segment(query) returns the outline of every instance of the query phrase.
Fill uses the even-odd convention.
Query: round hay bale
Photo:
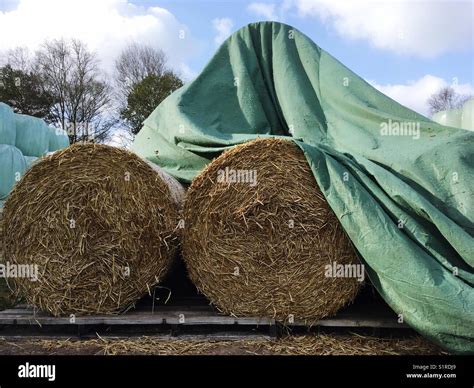
[[[7,308],[12,307],[15,301],[14,297],[5,279],[2,275],[0,278],[0,311]],[[4,244],[3,233],[3,201],[0,200],[0,263],[3,262],[3,254],[4,256],[3,248]]]
[[[350,242],[319,188],[302,151],[293,142],[279,139],[259,139],[230,149],[213,161],[193,182],[187,193],[184,209],[185,226],[183,236],[183,256],[191,279],[200,291],[222,312],[239,316],[273,317],[286,322],[296,320],[313,321],[333,314],[354,299],[360,287],[360,281],[353,277],[335,277],[328,273],[329,266],[333,269],[341,265],[354,267],[359,261]]]
[[[32,271],[37,267],[37,281],[33,277],[12,279],[13,286],[29,303],[56,316],[73,314],[114,313],[127,309],[162,280],[172,263],[178,247],[178,235],[179,203],[183,200],[184,191],[176,181],[168,185],[149,164],[128,151],[103,145],[85,144],[76,144],[36,162],[13,190],[6,203],[4,211],[5,231],[5,258],[9,263],[29,265]]]

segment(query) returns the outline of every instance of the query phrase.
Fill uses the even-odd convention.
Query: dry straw
[[[81,341],[71,340],[34,340],[9,343],[0,339],[0,349],[11,349],[12,354],[27,354],[33,350],[38,354],[89,354],[112,355],[203,355],[439,355],[447,353],[441,349],[418,336],[406,338],[386,338],[363,336],[351,334],[333,335],[322,334],[299,336],[291,336],[276,340],[260,339],[218,340],[199,340],[167,339],[155,337],[144,337],[124,339],[102,338]]]
[[[183,254],[190,277],[200,291],[223,312],[240,316],[275,317],[283,321],[299,320],[312,321],[334,314],[342,307],[354,299],[361,284],[355,277],[328,277],[328,265],[354,265],[359,263],[350,242],[317,185],[302,151],[292,142],[279,139],[259,139],[231,149],[212,162],[193,182],[187,194],[185,205],[185,229],[183,237]],[[256,176],[256,182],[244,177]]]
[[[175,256],[178,244],[178,231],[179,205],[184,193],[177,182],[170,179],[165,180],[145,162],[135,155],[125,150],[102,145],[77,144],[45,158],[30,169],[11,193],[4,209],[5,225],[5,258],[9,263],[36,265],[38,270],[38,280],[20,277],[11,279],[15,289],[29,303],[54,315],[113,313],[123,311],[163,279]]]
[[[0,279],[0,310],[10,307],[15,303],[15,299],[8,286],[4,277],[2,276]],[[3,236],[3,209],[4,208],[0,207],[0,263],[3,262],[4,251]]]

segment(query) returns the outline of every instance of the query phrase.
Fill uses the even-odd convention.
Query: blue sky
[[[76,37],[83,40],[98,53],[106,70],[112,73],[114,59],[127,41],[139,41],[163,49],[168,56],[170,65],[175,68],[189,81],[196,76],[211,57],[222,39],[246,24],[261,20],[279,20],[297,28],[351,69],[388,95],[406,105],[422,113],[427,113],[426,99],[431,93],[448,84],[453,84],[460,94],[474,94],[473,0],[459,1],[377,0],[341,0],[225,1],[173,0],[0,0],[0,52],[16,46],[27,46],[33,52],[45,38]],[[177,39],[179,31],[185,31],[186,39]]]
[[[473,82],[473,70],[474,48],[472,40],[465,50],[455,50],[447,52],[433,58],[422,58],[415,55],[404,55],[391,51],[374,48],[367,40],[358,40],[343,38],[330,24],[311,17],[298,15],[297,11],[293,9],[286,12],[282,21],[297,28],[351,69],[365,78],[375,80],[379,83],[401,83],[419,78],[428,73],[447,79],[458,77],[459,82]],[[179,16],[180,20],[187,24],[196,36],[208,43],[203,53],[192,62],[192,67],[198,71],[203,67],[215,48],[212,43],[216,32],[209,21],[219,18],[230,18],[233,22],[232,32],[249,23],[268,19],[247,9],[249,5],[256,2],[248,1],[198,1],[174,0],[158,2],[163,6]],[[281,4],[282,2],[263,1],[259,3],[274,4]],[[450,21],[446,19],[444,27],[449,28]]]

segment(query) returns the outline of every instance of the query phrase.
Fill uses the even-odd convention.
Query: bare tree
[[[21,72],[27,73],[31,71],[32,67],[32,57],[30,52],[27,47],[15,47],[15,48],[8,50],[6,56],[7,62],[13,69],[23,71]]]
[[[444,87],[434,94],[428,99],[428,103],[430,107],[430,113],[434,114],[440,111],[461,108],[464,104],[471,96],[463,95],[458,94],[451,86],[446,86],[448,87]]]
[[[103,141],[118,120],[108,114],[111,102],[111,90],[110,86],[103,76],[100,70],[98,61],[95,54],[89,51],[83,43],[77,40],[66,41],[62,39],[45,42],[36,54],[35,67],[42,79],[44,88],[53,95],[57,102],[52,108],[52,114],[55,119],[55,124],[66,130],[72,143],[79,141]]]
[[[126,103],[127,97],[131,92],[135,85],[151,75],[160,76],[164,73],[166,64],[166,57],[163,51],[152,47],[136,43],[130,43],[123,51],[115,63],[115,71],[116,73],[115,80],[118,98],[122,106]]]

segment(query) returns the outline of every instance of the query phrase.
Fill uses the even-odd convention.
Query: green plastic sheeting
[[[437,112],[432,116],[432,120],[442,125],[447,125],[447,118],[446,113],[448,113],[444,110],[442,111]]]
[[[28,168],[32,166],[36,161],[41,160],[37,157],[31,156],[25,156],[25,158]]]
[[[16,136],[15,119],[15,115],[12,110],[9,106],[5,104],[0,102],[0,144],[15,145]]]
[[[198,77],[168,97],[145,122],[133,145],[134,152],[161,166],[181,181],[189,182],[215,157],[229,147],[263,136],[287,136],[301,147],[326,198],[362,257],[370,278],[388,304],[412,327],[449,350],[461,353],[474,353],[474,242],[473,238],[474,160],[474,133],[440,125],[412,111],[379,92],[301,33],[289,26],[265,21],[244,27],[226,40]]]
[[[474,99],[470,99],[466,101],[461,109],[444,110],[438,112],[433,115],[432,120],[440,124],[469,130],[474,131]]]
[[[69,146],[69,139],[67,133],[63,130],[59,128],[56,128],[48,127],[49,133],[49,139],[48,152],[52,152],[65,148]]]
[[[462,128],[462,110],[460,109],[453,109],[446,112],[446,123],[445,125],[458,128]]]
[[[15,184],[24,173],[28,166],[27,162],[21,151],[14,146],[4,144],[0,144],[0,200],[5,200],[9,193]]]
[[[45,122],[38,118],[21,114],[15,114],[16,130],[16,140],[15,144],[17,148],[21,150],[24,155],[39,157],[45,155],[48,151],[50,140],[50,135],[49,128]]]
[[[0,102],[0,199],[5,199],[16,181],[18,173],[22,174],[40,157],[50,152],[64,148],[69,145],[69,140],[65,131],[49,127],[44,121],[38,118],[20,114],[15,114],[9,106]]]
[[[464,103],[462,110],[462,122],[461,127],[469,130],[474,131],[474,98],[470,99]]]

